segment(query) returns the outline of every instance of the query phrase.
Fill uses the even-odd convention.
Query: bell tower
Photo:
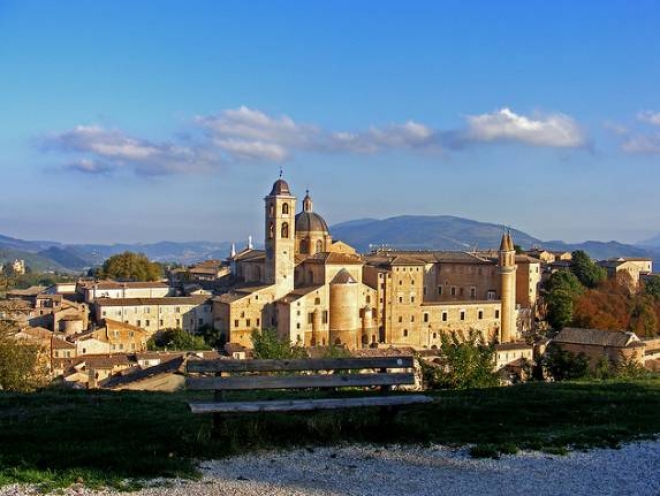
[[[280,178],[275,182],[269,195],[265,197],[265,282],[276,286],[275,291],[275,299],[279,299],[294,289],[295,251],[295,222],[296,198],[291,194],[288,184],[282,179],[280,173]]]

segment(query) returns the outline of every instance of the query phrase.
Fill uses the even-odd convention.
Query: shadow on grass
[[[126,481],[162,477],[197,477],[196,460],[221,457],[257,450],[329,445],[345,442],[386,444],[399,443],[438,443],[448,445],[474,444],[485,447],[483,456],[513,452],[519,449],[539,449],[551,452],[564,452],[567,448],[616,447],[622,442],[652,436],[660,431],[660,378],[627,382],[531,384],[506,388],[429,393],[437,399],[431,404],[403,407],[393,421],[383,424],[378,409],[368,408],[306,414],[241,415],[228,419],[226,436],[212,437],[212,416],[190,414],[186,401],[193,399],[210,399],[206,394],[46,390],[31,394],[0,393],[0,483],[31,482],[57,488],[82,481],[89,486],[107,485],[122,488]]]

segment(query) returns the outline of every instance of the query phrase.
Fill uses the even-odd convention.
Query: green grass
[[[334,444],[342,442],[405,443],[440,443],[448,445],[473,445],[473,456],[497,457],[523,449],[538,449],[557,454],[565,453],[569,448],[615,447],[628,440],[652,437],[660,431],[660,377],[626,382],[610,382],[533,384],[504,388],[430,393],[437,399],[432,404],[401,408],[393,422],[381,424],[378,408],[307,414],[240,415],[229,419],[227,434],[215,440],[211,435],[212,416],[190,414],[186,402],[191,399],[207,398],[206,394],[46,390],[31,394],[0,393],[0,484],[30,482],[60,488],[80,481],[88,486],[130,487],[141,479],[179,476],[193,478],[198,475],[195,464],[196,459],[219,457],[265,448],[285,448]]]

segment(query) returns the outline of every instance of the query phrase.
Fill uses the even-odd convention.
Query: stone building
[[[213,324],[230,342],[250,347],[252,331],[271,327],[294,343],[306,346],[337,344],[353,349],[382,344],[431,348],[438,345],[443,332],[479,329],[485,338],[503,342],[513,341],[518,337],[517,320],[519,307],[535,305],[538,266],[529,259],[517,259],[510,233],[503,234],[500,250],[488,256],[474,253],[452,252],[375,252],[365,256],[358,255],[352,247],[331,237],[326,221],[314,210],[311,196],[307,191],[300,213],[295,214],[297,200],[284,180],[279,178],[264,199],[265,250],[255,250],[251,246],[237,253],[233,249],[229,261],[233,278],[238,282],[225,293],[213,299]],[[526,267],[522,281],[515,279],[519,262]]]

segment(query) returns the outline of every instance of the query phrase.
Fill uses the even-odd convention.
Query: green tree
[[[606,279],[607,275],[606,271],[602,268],[596,265],[586,252],[582,250],[578,250],[573,252],[572,251],[571,270],[585,287],[589,288],[593,288]]]
[[[499,377],[494,370],[495,362],[495,348],[493,343],[486,343],[479,331],[472,329],[467,334],[454,332],[450,334],[442,333],[440,349],[443,361],[443,365],[439,367],[424,367],[424,377],[427,384],[430,388],[453,389],[483,388],[499,386]]]
[[[585,289],[578,278],[571,272],[567,270],[558,270],[551,274],[545,284],[545,288],[548,293],[551,293],[556,290],[563,290],[573,297],[583,294]]]
[[[546,297],[547,313],[547,320],[551,327],[556,330],[560,330],[573,321],[574,299],[568,291],[560,289],[556,289]]]
[[[166,329],[158,332],[151,337],[147,342],[148,349],[154,351],[164,350],[175,351],[188,351],[209,350],[212,348],[204,341],[203,337],[193,335],[181,329]]]
[[[307,353],[303,347],[291,344],[288,339],[280,337],[275,329],[268,328],[261,331],[257,330],[253,331],[251,337],[253,348],[253,357],[259,359],[283,359],[306,358],[308,357]]]
[[[40,359],[45,351],[36,345],[23,343],[16,340],[14,336],[19,330],[13,317],[16,311],[11,301],[0,301],[0,390],[28,391],[47,384],[47,375],[44,362]]]
[[[197,332],[203,339],[208,345],[215,349],[223,349],[227,341],[227,337],[225,332],[216,329],[212,326],[208,325],[204,325],[199,328]]]
[[[161,265],[150,261],[144,254],[129,252],[128,251],[123,253],[112,256],[105,261],[102,267],[98,268],[95,274],[97,278],[110,278],[125,281],[155,281],[160,280],[163,276],[163,269]]]
[[[642,292],[647,295],[651,297],[656,301],[660,301],[660,276],[654,275],[646,278],[643,284]]]
[[[588,373],[588,359],[584,353],[575,354],[571,352],[562,350],[556,343],[550,343],[547,348],[542,361],[544,367],[556,381],[576,379],[583,377]]]

